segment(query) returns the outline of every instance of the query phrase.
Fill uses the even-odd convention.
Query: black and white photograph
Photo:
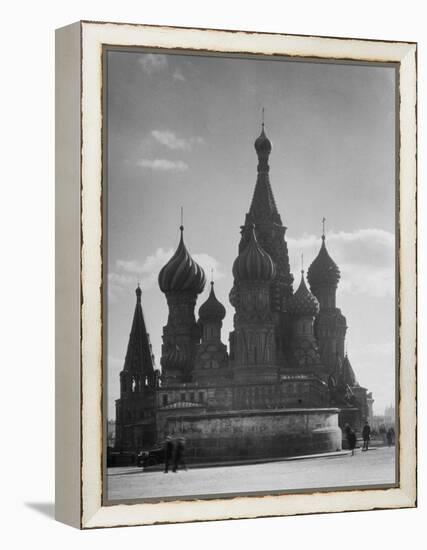
[[[104,498],[107,503],[162,499],[394,487],[398,483],[396,389],[396,305],[397,117],[397,71],[394,63],[357,63],[260,56],[233,56],[105,47],[104,52],[104,384],[105,459]]]

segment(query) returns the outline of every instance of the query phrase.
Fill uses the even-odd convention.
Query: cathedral
[[[262,132],[254,143],[258,161],[256,183],[251,203],[240,231],[240,240],[232,271],[234,282],[229,294],[229,302],[234,309],[233,328],[226,345],[222,331],[222,323],[227,311],[215,293],[214,282],[210,282],[209,298],[196,311],[197,299],[206,286],[206,275],[186,248],[182,224],[178,249],[159,273],[158,284],[167,302],[169,313],[162,333],[161,372],[156,369],[142,308],[140,287],[136,288],[136,305],[123,369],[120,374],[120,397],[116,402],[116,450],[136,451],[160,444],[167,434],[185,436],[189,461],[224,460],[246,457],[282,456],[341,450],[341,429],[347,422],[356,429],[372,417],[372,394],[359,384],[345,348],[347,321],[335,301],[341,272],[329,254],[324,229],[318,254],[309,267],[306,276],[303,269],[295,282],[290,267],[285,228],[275,201],[269,175],[269,157],[273,147],[262,124]]]

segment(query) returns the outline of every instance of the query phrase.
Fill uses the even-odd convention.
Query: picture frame
[[[393,42],[348,38],[307,36],[80,21],[56,31],[56,422],[56,519],[81,529],[133,525],[142,525],[378,509],[415,507],[417,498],[416,475],[416,303],[417,281],[416,258],[417,220],[416,202],[417,180],[417,44],[409,42]],[[254,496],[109,504],[105,506],[103,498],[103,478],[106,461],[105,444],[106,432],[103,406],[104,312],[103,202],[104,198],[103,133],[103,50],[105,46],[151,49],[160,52],[175,51],[260,56],[283,56],[298,60],[395,64],[398,72],[398,213],[397,220],[399,307],[398,342],[399,480],[397,487]]]

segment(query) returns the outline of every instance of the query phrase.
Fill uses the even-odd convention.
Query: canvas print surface
[[[223,56],[106,48],[104,52],[104,257],[105,274],[104,319],[104,402],[105,436],[104,500],[108,503],[148,500],[395,486],[397,482],[396,342],[396,66],[388,65],[309,61],[283,58]]]

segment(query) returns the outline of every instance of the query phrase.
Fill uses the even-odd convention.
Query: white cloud
[[[193,254],[192,256],[195,261],[204,269],[206,276],[208,280],[210,279],[212,270],[213,270],[214,279],[215,281],[224,277],[225,277],[225,273],[221,270],[220,263],[216,259],[209,255],[205,253],[198,254]]]
[[[144,168],[150,169],[154,171],[176,171],[180,172],[188,170],[188,165],[184,162],[180,160],[174,161],[166,159],[141,159],[137,161],[137,165]]]
[[[192,147],[189,141],[178,137],[172,132],[167,130],[165,131],[154,130],[150,133],[156,141],[170,149],[175,150],[188,150]]]
[[[203,138],[199,137],[191,137],[187,139],[177,137],[172,131],[168,130],[153,130],[151,133],[152,137],[159,143],[163,145],[172,150],[190,150],[194,144],[199,144],[203,143]]]
[[[394,268],[395,239],[392,233],[379,229],[372,228],[349,232],[328,233],[326,242],[329,253],[341,270],[340,291],[356,294],[361,293],[377,297],[392,296],[394,292],[395,277]],[[318,252],[321,242],[320,238],[310,235],[305,235],[299,239],[287,239],[288,244],[292,271],[297,274],[300,269],[300,259],[302,252],[304,255],[304,262],[306,271]],[[299,277],[296,277],[296,282],[299,282]]]
[[[161,269],[168,261],[172,256],[175,250],[171,249],[166,250],[162,248],[158,248],[154,253],[146,257],[144,261],[132,260],[116,260],[115,272],[110,272],[108,276],[109,288],[112,292],[112,298],[115,299],[119,293],[133,285],[135,286],[139,282],[141,286],[144,290],[148,290],[154,287],[157,282],[158,275]],[[221,269],[220,263],[213,257],[205,253],[192,254],[193,259],[204,269],[207,278],[210,278],[211,269],[213,269],[215,280],[222,279],[225,275]]]
[[[169,260],[173,253],[173,249],[165,250],[162,248],[158,248],[154,254],[147,256],[145,260],[142,262],[135,260],[117,260],[116,265],[117,271],[114,275],[118,278],[122,277],[124,286],[128,286],[126,282],[130,273],[132,281],[139,281],[143,289],[148,289],[152,288],[157,280],[158,273],[166,262]]]
[[[160,54],[141,54],[138,60],[143,70],[146,74],[150,75],[156,72],[158,72],[164,69],[168,66],[168,63],[166,55]]]

